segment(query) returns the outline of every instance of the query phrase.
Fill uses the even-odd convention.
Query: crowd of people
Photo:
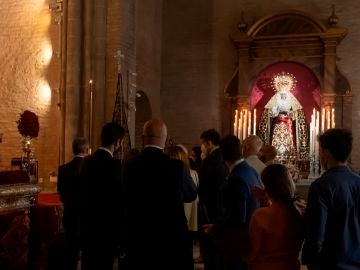
[[[275,162],[276,150],[272,145],[265,145],[257,135],[251,135],[242,142],[233,135],[222,136],[214,129],[206,130],[199,135],[199,146],[189,150],[182,144],[168,145],[167,125],[161,120],[154,119],[145,123],[142,135],[143,151],[134,151],[122,162],[113,156],[120,150],[125,131],[121,126],[115,123],[105,123],[101,135],[101,146],[92,155],[87,155],[88,143],[85,138],[76,138],[73,142],[74,159],[58,168],[58,190],[64,206],[63,223],[64,227],[66,260],[62,262],[68,270],[76,269],[80,258],[82,270],[111,270],[117,258],[119,270],[159,269],[194,270],[194,262],[203,261],[205,270],[299,270],[302,262],[309,270],[324,269],[360,269],[360,177],[348,169],[346,162],[351,153],[353,137],[350,131],[342,129],[329,129],[319,136],[320,160],[324,173],[310,185],[306,209],[300,209],[295,200],[295,185],[286,166]],[[198,240],[200,248],[200,258],[193,258],[193,242]]]

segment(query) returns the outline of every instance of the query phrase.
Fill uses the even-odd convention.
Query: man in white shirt
[[[249,135],[243,142],[243,156],[246,162],[257,171],[258,174],[261,175],[261,173],[266,166],[259,158],[258,156],[263,143],[259,136],[253,135]]]

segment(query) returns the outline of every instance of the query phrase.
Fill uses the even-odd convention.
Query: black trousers
[[[110,243],[93,243],[82,246],[81,266],[81,270],[113,270],[113,266],[118,254],[117,255],[118,250],[117,245]]]

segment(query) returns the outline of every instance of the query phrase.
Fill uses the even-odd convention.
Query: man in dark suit
[[[118,252],[118,248],[121,243],[120,235],[123,230],[124,218],[124,211],[123,196],[121,180],[121,166],[120,161],[113,158],[114,153],[119,151],[125,132],[123,128],[118,124],[114,123],[108,123],[104,125],[101,134],[101,147],[90,156],[85,159],[81,175],[81,207],[80,232],[82,247],[82,257],[81,266],[83,270],[112,270],[114,262]]]
[[[217,259],[218,269],[240,270],[244,270],[248,269],[246,264],[240,258],[240,252],[245,250],[249,243],[245,243],[245,238],[251,216],[255,209],[259,207],[259,203],[252,191],[254,187],[263,187],[257,171],[247,163],[242,157],[242,151],[240,141],[236,136],[229,135],[221,139],[220,144],[220,149],[226,165],[229,170],[229,175],[223,189],[223,204],[224,210],[222,215],[215,224],[215,233],[217,238],[223,242],[222,251],[217,254],[218,260]]]
[[[200,137],[202,154],[205,157],[200,168],[199,177],[199,212],[200,216],[199,221],[200,226],[204,224],[215,223],[221,214],[222,212],[221,189],[225,182],[228,172],[224,162],[219,148],[220,134],[214,129],[210,129],[203,132]],[[203,258],[205,270],[211,270],[215,269],[216,262],[215,261],[215,252],[212,238],[208,234],[204,234],[201,226],[200,229],[200,237],[199,241],[200,245],[200,252]]]
[[[66,242],[66,265],[66,269],[72,270],[77,268],[77,264],[79,256],[78,221],[79,223],[79,205],[80,203],[79,199],[80,187],[80,173],[84,158],[87,155],[89,146],[88,142],[85,138],[79,137],[74,139],[72,146],[74,157],[71,161],[59,167],[58,172],[58,176],[57,189],[64,207],[62,221],[64,230],[64,234]]]
[[[164,270],[170,268],[174,270],[190,270],[194,268],[192,256],[192,242],[189,236],[183,203],[193,201],[196,197],[196,188],[190,176],[189,172],[185,170],[183,163],[179,160],[170,159],[164,152],[167,136],[167,127],[161,120],[151,120],[145,123],[143,130],[143,140],[144,148],[141,154],[129,161],[124,171],[124,180],[126,185],[128,228],[128,253],[129,269],[133,270],[144,269],[151,269]]]

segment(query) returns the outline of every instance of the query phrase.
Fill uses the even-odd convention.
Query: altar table
[[[57,236],[62,230],[62,226],[61,222],[62,216],[62,210],[63,208],[58,193],[54,193],[40,192],[37,197],[37,203],[31,212],[31,221],[29,241],[29,269],[35,269],[45,267],[47,263],[47,253],[49,248],[55,240]]]

